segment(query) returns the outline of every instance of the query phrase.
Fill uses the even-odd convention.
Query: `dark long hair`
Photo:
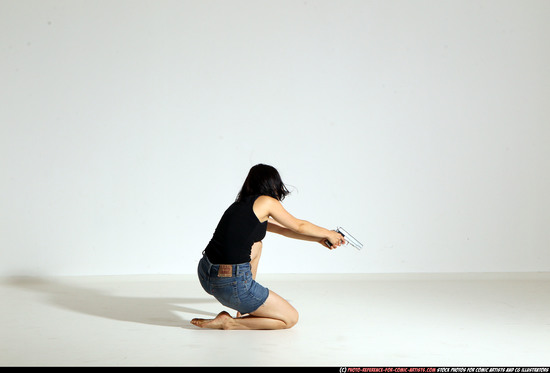
[[[281,201],[290,193],[282,181],[279,172],[274,167],[263,164],[257,164],[251,168],[236,199],[237,202],[243,201],[246,197],[258,195],[265,195],[270,196],[280,201]]]

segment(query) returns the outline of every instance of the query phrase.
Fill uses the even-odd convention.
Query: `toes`
[[[204,321],[203,319],[193,319],[189,322],[192,324],[199,327],[202,327],[202,325]]]

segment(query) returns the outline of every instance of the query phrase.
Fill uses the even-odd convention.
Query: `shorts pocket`
[[[227,307],[234,308],[238,305],[237,290],[237,282],[235,278],[216,278],[216,281],[211,281],[211,294],[222,304]]]

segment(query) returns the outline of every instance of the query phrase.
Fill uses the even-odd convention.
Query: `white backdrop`
[[[251,165],[262,162],[275,165],[293,192],[283,203],[296,217],[330,228],[342,225],[365,244],[361,253],[349,247],[330,252],[319,245],[267,235],[259,271],[268,273],[550,271],[550,70],[550,2],[545,0],[451,1],[377,1],[139,0],[0,0],[0,156],[0,274],[85,275],[103,274],[192,273],[223,211],[234,199]]]

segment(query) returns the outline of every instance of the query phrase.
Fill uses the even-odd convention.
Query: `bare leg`
[[[235,330],[247,330],[285,329],[290,328],[296,324],[298,320],[298,312],[284,299],[274,292],[270,291],[266,301],[259,309],[244,317],[236,318],[232,318],[227,312],[223,311],[214,319],[193,319],[191,323],[199,327],[214,329]]]

